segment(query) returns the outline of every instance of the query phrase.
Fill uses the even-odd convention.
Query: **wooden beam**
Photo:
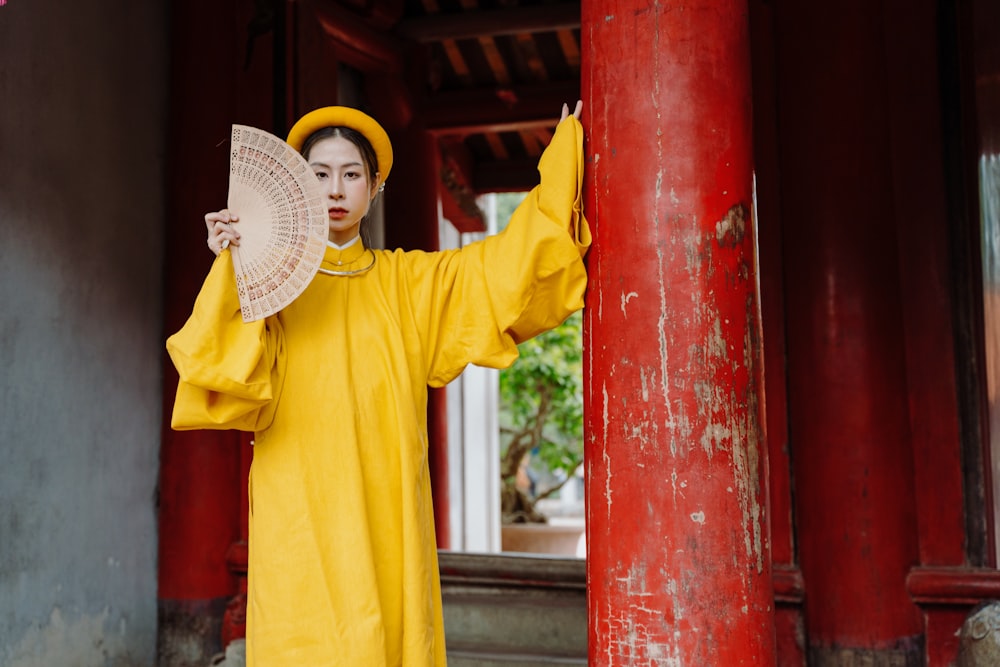
[[[473,166],[473,157],[460,139],[442,139],[438,142],[440,149],[440,186],[443,214],[460,232],[480,232],[486,229],[485,217],[476,200],[476,194],[471,186]]]
[[[333,41],[337,54],[342,61],[364,72],[378,72],[399,73],[404,71],[405,60],[402,45],[399,40],[386,33],[374,28],[360,17],[337,4],[334,0],[310,0],[309,4],[324,31]]]
[[[405,9],[403,0],[367,0],[364,2],[367,20],[375,28],[385,30],[390,30],[393,26],[397,24],[402,17]]]
[[[336,49],[315,17],[313,9],[304,3],[292,3],[288,5],[293,14],[290,23],[294,31],[288,40],[290,71],[289,78],[292,104],[287,113],[286,126],[309,111],[330,104],[332,100],[337,100],[339,71],[330,64],[336,61]]]
[[[432,95],[424,105],[422,114],[428,130],[437,135],[454,135],[463,136],[475,133],[517,131],[556,126],[563,102],[572,106],[579,97],[579,82],[555,82],[544,85],[522,86],[442,92]]]
[[[437,14],[403,20],[396,28],[396,33],[423,43],[442,41],[448,39],[473,39],[525,33],[551,32],[580,28],[580,5],[576,3],[565,4],[530,6],[445,14]]]
[[[477,195],[494,192],[525,192],[539,184],[539,175],[537,169],[538,160],[526,159],[520,160],[509,160],[486,162],[480,162],[475,167],[472,185]]]

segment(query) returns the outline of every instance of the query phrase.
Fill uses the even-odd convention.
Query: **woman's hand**
[[[207,243],[210,250],[217,256],[230,245],[239,246],[240,234],[235,230],[234,223],[238,222],[238,216],[225,209],[220,211],[206,214],[205,219],[208,234]]]
[[[580,120],[582,110],[583,106],[582,100],[578,100],[576,104],[575,109],[572,115],[578,120]],[[564,103],[561,114],[560,121],[565,120],[569,115],[569,110],[568,105]]]

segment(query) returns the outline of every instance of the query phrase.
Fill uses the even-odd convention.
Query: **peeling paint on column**
[[[610,521],[612,509],[612,489],[611,482],[612,478],[611,467],[611,461],[606,444],[603,448],[603,458],[605,481],[605,495],[608,517]],[[606,385],[602,384],[603,408],[603,418],[604,424],[603,433],[607,434],[609,430],[608,395]]]
[[[661,247],[657,247],[658,269],[657,283],[660,306],[660,316],[658,320],[659,367],[660,383],[664,404],[667,414],[666,425],[669,434],[676,426],[673,413],[673,407],[670,400],[670,393],[668,383],[668,372],[667,315],[666,282],[663,273],[663,256]],[[670,449],[672,456],[677,454],[677,440],[671,433],[670,442]]]
[[[745,204],[740,203],[733,206],[721,220],[716,224],[716,238],[719,245],[723,247],[736,248],[742,243],[746,229],[746,221],[748,210]]]
[[[764,570],[766,551],[759,470],[760,456],[757,373],[756,305],[753,269],[742,255],[746,242],[748,209],[738,203],[709,231],[675,240],[684,250],[688,274],[697,277],[696,285],[717,285],[721,277],[726,292],[747,292],[745,313],[725,311],[732,303],[708,287],[691,310],[683,329],[702,332],[702,338],[686,347],[682,377],[676,375],[677,362],[669,357],[677,348],[671,321],[670,285],[662,270],[670,263],[662,246],[655,247],[660,269],[655,279],[662,310],[658,318],[656,367],[639,364],[624,350],[612,366],[612,376],[620,372],[637,378],[633,405],[627,395],[620,397],[631,418],[620,423],[621,437],[637,455],[628,465],[641,470],[659,457],[656,442],[668,447],[673,467],[700,451],[709,462],[721,455],[732,481],[724,486],[738,516],[737,551],[724,554],[737,578],[750,584],[748,567],[760,575]],[[627,664],[638,656],[655,665],[682,665],[680,634],[688,615],[699,613],[680,602],[693,593],[685,589],[680,596],[648,590],[645,563],[633,564],[624,574],[613,572],[620,595],[628,604],[602,620],[609,664]],[[615,520],[610,501],[615,484],[610,469],[613,459],[607,446],[601,451],[605,468],[604,493],[608,504],[607,521]],[[716,515],[708,507],[684,514],[696,531],[711,530]],[[676,504],[682,505],[688,483],[674,467],[667,480]],[[608,385],[603,383],[602,426],[606,433],[615,427]],[[652,613],[653,602],[667,594],[675,601],[672,618]],[[622,317],[628,318],[627,305],[637,297],[637,291],[619,291]],[[747,617],[751,610],[745,594],[733,610]],[[692,551],[683,557],[696,561],[712,558],[713,553]],[[658,385],[662,403],[646,407]],[[722,273],[715,283],[708,280],[712,266]],[[652,416],[661,409],[666,417],[659,422]],[[673,396],[670,388],[673,381],[682,389]],[[660,423],[665,427],[665,440],[658,435]],[[719,638],[708,636],[702,641],[715,642]],[[655,509],[646,509],[647,515],[656,515]],[[659,528],[650,527],[652,534],[659,534]],[[677,582],[670,578],[670,585],[676,590]],[[685,409],[694,409],[688,420]]]
[[[718,462],[712,470],[732,477],[723,481],[730,517],[721,517],[714,507],[696,508],[683,514],[690,536],[712,533],[736,515],[733,550],[720,554],[699,551],[698,543],[663,548],[677,551],[696,567],[709,566],[713,557],[727,560],[735,578],[753,586],[750,571],[764,572],[766,550],[760,480],[757,368],[757,316],[752,260],[745,259],[749,211],[737,203],[713,227],[654,247],[659,267],[654,281],[661,307],[657,320],[656,366],[642,363],[625,349],[618,351],[607,375],[636,378],[629,392],[611,397],[624,380],[602,383],[601,427],[607,439],[615,426],[615,409],[624,409],[629,418],[618,420],[618,431],[630,454],[625,460],[632,471],[673,467],[666,479],[676,508],[699,497],[686,498],[688,479],[677,471],[699,466],[698,457]],[[637,657],[655,665],[682,665],[681,631],[699,611],[682,602],[693,594],[688,583],[678,596],[664,591],[662,579],[650,590],[644,562],[630,565],[624,573],[617,566],[609,573],[626,607],[610,609],[601,622],[608,664],[631,664]],[[679,323],[671,319],[678,306],[671,299],[671,285],[665,274],[674,245],[686,260],[685,270],[704,291],[691,294],[695,306],[684,313],[689,320]],[[611,454],[615,437],[609,438],[600,451],[604,470],[603,488],[607,522],[621,521],[620,510],[612,510],[611,499],[617,480],[610,468],[618,459]],[[655,523],[662,518],[652,503],[639,510],[623,495],[624,507],[647,514],[647,529],[655,536],[663,532]],[[700,337],[682,348],[685,357],[678,365],[676,331],[697,332]],[[618,290],[621,318],[629,319],[628,306],[642,290]],[[652,612],[653,600],[673,599],[673,616]],[[744,312],[732,311],[731,293],[748,293]],[[745,593],[736,602],[733,613],[749,616],[751,609]],[[701,639],[709,643],[722,640],[711,633]],[[678,582],[670,577],[668,585],[677,591]]]
[[[746,414],[749,421],[746,425],[745,439],[747,444],[746,449],[745,476],[736,478],[744,480],[747,486],[744,495],[748,496],[752,502],[740,506],[744,514],[744,523],[750,522],[754,529],[751,553],[755,556],[758,574],[763,571],[765,553],[764,534],[766,520],[757,497],[758,490],[764,488],[760,479],[761,461],[761,448],[765,444],[758,438],[761,434],[761,426],[758,422],[760,411],[760,403],[759,394],[761,387],[751,384],[747,392]],[[759,313],[757,301],[751,294],[746,301],[746,317],[750,325],[746,327],[743,340],[743,352],[744,366],[750,374],[751,378],[760,376],[762,370],[755,375],[752,371],[759,362],[757,351],[763,347],[758,335]]]
[[[649,398],[649,386],[650,380],[647,374],[647,369],[640,369],[641,391],[641,397],[644,402],[648,402]],[[655,372],[649,372],[655,376]]]
[[[745,554],[752,559],[759,573],[763,570],[764,547],[763,532],[765,528],[760,498],[758,423],[758,386],[747,386],[743,397],[725,393],[714,381],[696,381],[693,386],[699,416],[705,425],[700,438],[700,446],[710,460],[716,451],[732,451],[733,478],[742,519]],[[722,332],[722,323],[715,300],[709,299],[702,302],[697,311],[704,321],[710,322],[703,344],[692,349],[689,355],[689,363],[704,366],[701,378],[717,378],[722,373],[740,371],[735,359],[730,359],[730,348]],[[738,250],[744,242],[749,211],[745,204],[737,203],[715,225],[715,241],[721,249]],[[749,297],[745,317],[745,326],[740,361],[748,378],[753,378],[756,370],[755,346],[752,338],[757,320],[756,301]],[[730,281],[749,281],[751,273],[744,258],[737,257],[735,274],[729,277]],[[700,241],[694,240],[691,245],[700,245],[700,250],[690,249],[688,256],[706,257],[707,253]]]
[[[586,203],[595,230],[588,303],[594,317],[591,402],[584,407],[588,426],[601,433],[588,451],[588,511],[594,522],[588,529],[588,593],[592,621],[590,662],[594,665],[748,665],[773,663],[773,613],[760,474],[759,373],[755,275],[752,209],[752,155],[746,13],[742,3],[692,6],[621,2],[583,5],[583,27],[595,54],[616,53],[614,58],[584,56],[583,88],[591,107],[591,141],[603,164],[586,175],[595,186]],[[619,99],[626,82],[652,103],[613,109],[607,100]],[[621,173],[641,175],[628,190],[619,186]],[[615,22],[603,21],[613,8]]]
[[[645,564],[635,564],[630,567],[625,576],[616,576],[614,582],[630,604],[628,609],[609,618],[610,633],[615,639],[608,643],[609,664],[634,664],[634,656],[643,655],[650,661],[645,664],[681,667],[682,663],[676,642],[658,641],[665,623],[663,610],[659,605],[660,596],[658,592],[650,591],[647,584],[648,579]],[[673,588],[676,592],[676,583]]]
[[[621,297],[621,310],[624,316],[627,317],[626,307],[631,299],[638,297],[638,293],[633,291],[627,293],[623,293]]]

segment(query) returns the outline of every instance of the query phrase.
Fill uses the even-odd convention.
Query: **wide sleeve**
[[[285,358],[281,325],[276,315],[250,324],[242,321],[231,255],[225,250],[216,259],[195,302],[192,314],[180,331],[167,339],[167,352],[180,376],[171,421],[172,428],[179,430],[202,429],[235,429],[256,432],[270,425],[281,387]]]
[[[470,363],[487,367],[506,368],[517,358],[517,344],[556,326],[582,307],[587,278],[583,259],[591,242],[590,229],[582,211],[583,129],[578,120],[571,116],[561,122],[539,162],[540,182],[518,207],[504,231],[459,250],[423,256],[435,263],[433,267],[418,267],[422,275],[416,277],[415,308],[422,309],[420,329],[425,332],[424,346],[428,365],[428,384],[439,387],[453,379]]]

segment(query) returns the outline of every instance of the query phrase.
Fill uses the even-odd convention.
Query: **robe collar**
[[[364,258],[366,249],[360,238],[356,238],[355,242],[349,242],[346,246],[338,247],[328,241],[321,266],[326,269],[336,271],[354,270],[360,267],[354,265]],[[370,254],[364,261],[366,262],[370,261]]]

